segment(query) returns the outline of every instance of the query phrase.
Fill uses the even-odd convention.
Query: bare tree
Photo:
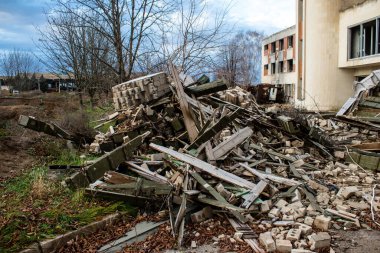
[[[172,14],[171,22],[166,26],[160,28],[161,31],[160,44],[156,44],[156,57],[153,61],[157,62],[152,66],[158,66],[166,64],[170,60],[184,72],[195,75],[209,71],[214,63],[214,54],[223,44],[223,38],[228,31],[225,26],[226,16],[229,6],[217,11],[211,11],[208,7],[207,2],[203,0],[179,0],[176,4],[176,12]]]
[[[32,74],[38,71],[38,64],[33,54],[27,51],[23,51],[19,49],[14,49],[11,51],[7,52],[0,55],[0,69],[3,75],[7,77],[7,82],[11,85],[16,87],[17,89],[26,90],[31,89],[30,85],[29,78]]]
[[[258,83],[260,79],[261,57],[261,43],[264,36],[263,33],[255,31],[248,31],[244,32],[240,32],[233,37],[229,41],[220,51],[218,57],[218,61],[219,63],[216,69],[217,74],[226,78],[231,84],[250,85]]]

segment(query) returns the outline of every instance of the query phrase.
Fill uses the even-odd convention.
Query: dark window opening
[[[279,50],[283,50],[284,48],[284,39],[280,39],[279,42]]]
[[[282,73],[284,72],[284,63],[285,62],[281,61],[279,63],[279,71],[277,72]]]
[[[380,33],[379,29],[380,25],[380,19],[376,19],[356,26],[349,29],[349,47],[350,45],[349,52],[349,59],[351,59],[368,56],[380,53]]]
[[[268,64],[265,64],[264,67],[264,76],[268,75],[268,71],[269,67]]]
[[[271,44],[271,53],[274,53],[276,50],[276,44],[277,43],[273,42]]]
[[[293,60],[291,59],[292,60],[287,60],[287,71],[289,72],[293,72],[294,70]]]
[[[288,39],[288,48],[292,48],[293,46],[293,36],[289,36]]]
[[[276,65],[275,63],[271,63],[271,74],[275,74],[276,73],[275,69]]]
[[[264,45],[264,51],[267,51],[268,49],[268,44]]]
[[[376,20],[363,24],[363,50],[364,54],[363,56],[373,55],[375,54],[376,36]]]

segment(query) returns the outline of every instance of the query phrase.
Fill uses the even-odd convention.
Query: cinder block
[[[355,186],[351,186],[347,187],[341,187],[337,195],[338,198],[341,198],[346,199],[350,197],[358,191],[358,188]]]
[[[301,231],[301,235],[308,235],[312,233],[312,227],[308,225],[300,223],[296,223],[296,228],[300,229]]]
[[[330,227],[331,217],[327,217],[323,215],[320,215],[315,218],[313,225],[317,228],[323,231],[328,231],[329,227]]]
[[[212,212],[212,208],[208,206],[199,211],[195,213],[191,214],[191,218],[192,222],[197,223],[204,221],[212,217],[213,213]]]
[[[301,230],[299,229],[294,229],[294,228],[289,230],[286,236],[286,239],[292,241],[298,241],[300,238],[301,234]]]
[[[317,234],[309,236],[309,238],[311,245],[310,249],[313,250],[330,247],[331,239],[330,235],[326,232],[318,232]]]
[[[270,209],[272,206],[272,201],[270,200],[265,200],[267,201],[263,201],[260,206],[261,210],[261,212],[265,213],[270,211]]]
[[[260,233],[259,240],[260,242],[264,247],[267,252],[272,252],[276,251],[276,246],[275,242],[272,237],[271,232]]]
[[[312,217],[308,216],[306,217],[305,218],[304,223],[307,225],[312,226],[314,222],[314,219]]]
[[[292,245],[291,241],[287,240],[276,240],[276,244],[277,252],[284,253],[290,253],[292,249]]]

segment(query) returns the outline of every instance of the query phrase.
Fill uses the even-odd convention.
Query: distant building
[[[27,86],[28,90],[39,89],[39,88],[43,91],[53,92],[57,92],[61,90],[74,90],[76,89],[74,76],[70,74],[66,75],[49,73],[27,73],[26,76],[26,80],[30,80]],[[12,80],[8,77],[4,76],[0,76],[0,84],[3,89],[8,88],[8,91],[13,86],[17,87],[17,81],[25,83],[25,75],[21,75],[21,79],[12,79]]]
[[[296,51],[294,47],[296,28],[297,27],[293,26],[272,35],[264,39],[262,43],[263,44],[262,51],[262,62],[263,66],[262,71],[262,83],[269,84],[273,84],[283,88],[286,101],[293,101],[294,97],[294,89],[297,77],[295,72],[296,62]]]
[[[296,0],[296,24],[293,54],[295,74],[294,98],[290,100],[297,106],[312,110],[330,110],[340,108],[353,93],[352,84],[356,81],[360,81],[374,70],[380,69],[380,0]],[[268,59],[268,67],[263,60],[263,82],[286,84],[285,76],[281,74],[282,67],[277,59],[274,63],[279,65],[278,69],[280,73],[272,79],[269,74],[265,77],[266,69],[271,74],[270,69],[273,59]],[[263,55],[267,44],[266,40],[263,46]],[[284,39],[287,29],[276,34],[284,33]]]

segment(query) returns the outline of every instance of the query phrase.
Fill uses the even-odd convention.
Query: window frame
[[[347,51],[347,60],[356,60],[370,57],[377,56],[380,54],[380,38],[379,34],[380,30],[380,16],[375,17],[362,22],[354,24],[355,25],[348,26],[347,31],[347,46],[348,44]],[[365,54],[365,44],[363,31],[364,29],[363,25],[371,22],[375,21],[375,47],[374,54],[366,55]],[[351,57],[352,45],[352,29],[356,27],[359,26],[360,30],[359,39],[359,56],[357,57]]]

